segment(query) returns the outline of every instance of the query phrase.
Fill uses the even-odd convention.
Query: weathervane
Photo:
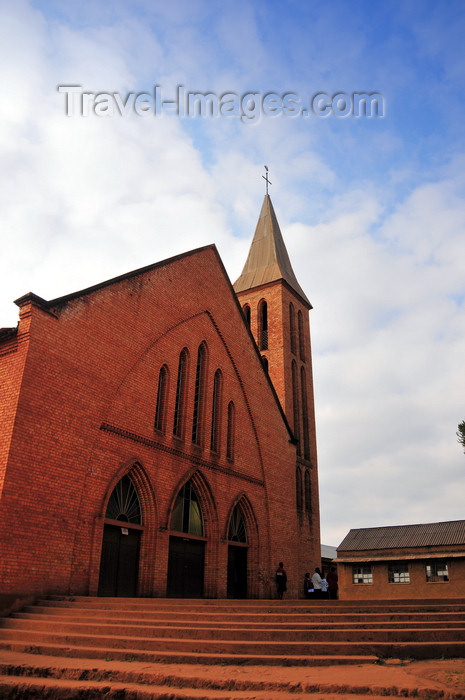
[[[268,195],[268,187],[269,183],[270,185],[272,184],[270,180],[269,182],[268,175],[268,168],[265,164],[266,175],[264,176],[262,176],[266,183],[266,195]]]

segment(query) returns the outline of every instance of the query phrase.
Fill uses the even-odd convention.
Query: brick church
[[[232,287],[216,248],[211,245],[156,263],[75,293],[48,301],[30,292],[15,301],[20,310],[17,328],[0,328],[0,593],[225,598],[275,598],[274,572],[282,560],[288,573],[288,598],[302,597],[303,575],[320,563],[319,505],[309,315],[311,305],[295,277],[270,198],[266,194],[243,273]]]

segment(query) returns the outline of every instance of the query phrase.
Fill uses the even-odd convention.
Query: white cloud
[[[350,527],[463,518],[463,455],[455,439],[456,424],[465,418],[463,373],[465,274],[463,250],[465,149],[458,115],[463,113],[463,95],[449,83],[464,70],[458,59],[459,42],[449,48],[425,14],[411,44],[412,20],[408,11],[389,17],[370,3],[363,5],[363,22],[338,1],[328,9],[297,2],[285,12],[270,4],[223,3],[221,11],[206,2],[68,3],[62,0],[32,4],[21,0],[0,9],[3,100],[0,106],[1,191],[0,326],[16,325],[18,311],[11,301],[29,290],[50,299],[210,242],[216,243],[233,281],[240,273],[261,206],[263,164],[270,166],[271,194],[297,276],[313,304],[312,325],[319,450],[323,540],[337,546]],[[383,121],[263,118],[254,126],[228,119],[182,120],[175,117],[65,117],[64,95],[57,92],[58,84],[79,84],[90,90],[145,91],[160,83],[167,93],[179,83],[194,91],[298,91],[308,96],[316,89],[362,90],[371,88],[386,93],[389,108]],[[446,110],[438,108],[423,112],[417,107],[431,76],[436,85],[443,70],[449,78],[448,107],[454,115],[452,139]],[[442,11],[441,23],[451,26],[451,15]]]

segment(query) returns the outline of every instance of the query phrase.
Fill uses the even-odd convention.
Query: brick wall
[[[97,592],[105,510],[111,491],[124,474],[129,473],[137,490],[143,511],[138,594],[165,596],[171,515],[178,489],[191,477],[198,494],[204,518],[206,546],[205,596],[226,596],[229,517],[235,504],[241,502],[249,539],[248,596],[263,597],[274,595],[274,573],[278,561],[284,559],[289,573],[289,597],[299,597],[304,567],[310,566],[310,554],[302,559],[301,546],[304,539],[309,553],[319,550],[319,531],[305,528],[305,536],[295,508],[295,448],[215,248],[208,247],[49,304],[29,295],[21,300],[19,337],[29,337],[26,361],[22,364],[3,358],[0,367],[10,386],[9,393],[19,396],[16,412],[6,409],[15,419],[10,441],[1,448],[8,453],[0,519],[1,532],[7,534],[2,553],[1,592],[52,592],[82,594]],[[207,343],[207,362],[201,447],[191,443],[196,354],[201,342]],[[188,349],[190,361],[184,439],[172,437],[178,361],[182,348]],[[219,454],[211,453],[209,436],[214,372],[219,368],[223,376]],[[158,378],[162,364],[168,367],[165,433],[153,429]],[[234,460],[226,458],[227,402],[234,401],[236,416]]]

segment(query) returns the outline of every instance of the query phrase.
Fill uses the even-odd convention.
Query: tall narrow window
[[[305,369],[301,366],[301,401],[302,407],[303,429],[303,434],[304,458],[310,461],[310,452],[309,429],[308,410],[307,397],[306,376]]]
[[[304,478],[305,504],[305,510],[310,513],[312,509],[311,506],[311,492],[310,473],[308,469],[306,469]]]
[[[301,456],[300,429],[300,418],[299,403],[298,380],[298,376],[297,365],[295,360],[293,360],[291,365],[292,375],[292,391],[293,409],[294,435],[297,441],[297,455]]]
[[[178,369],[178,373],[176,391],[175,407],[173,429],[173,434],[177,437],[182,438],[184,433],[185,413],[185,403],[187,379],[187,375],[188,353],[186,347],[180,353]]]
[[[243,307],[243,311],[247,324],[250,329],[251,326],[251,310],[249,305],[247,304],[246,303]]]
[[[211,451],[218,454],[220,450],[221,415],[222,374],[219,369],[215,372],[213,386],[212,408],[211,431],[211,442],[210,447]]]
[[[304,329],[303,316],[301,311],[299,309],[298,314],[298,320],[299,342],[299,351],[301,362],[305,362],[306,358],[305,353],[305,344]]]
[[[203,410],[205,395],[206,352],[206,347],[204,342],[199,346],[197,358],[196,375],[194,395],[193,421],[192,430],[192,442],[198,445],[202,445],[202,428]]]
[[[134,524],[141,524],[141,511],[140,504],[137,492],[131,479],[128,475],[125,475],[116,485],[110,497],[105,516],[106,518]]]
[[[166,405],[168,382],[168,369],[166,365],[163,365],[160,370],[159,374],[157,394],[157,400],[155,417],[154,426],[156,430],[163,432],[165,431],[166,410]]]
[[[295,312],[294,305],[290,302],[289,309],[290,331],[290,337],[291,353],[296,354],[296,329]]]
[[[228,405],[228,409],[227,438],[227,458],[233,461],[234,457],[235,428],[235,408],[234,404],[231,400]]]
[[[268,319],[267,302],[264,300],[262,300],[259,305],[259,349],[264,350],[268,349]]]
[[[296,503],[298,511],[302,510],[302,504],[303,506],[302,499],[302,476],[301,471],[298,466],[296,469]]]
[[[191,481],[188,481],[181,489],[176,499],[173,510],[170,523],[170,530],[199,536],[203,536],[203,520],[199,501],[195,490]]]

